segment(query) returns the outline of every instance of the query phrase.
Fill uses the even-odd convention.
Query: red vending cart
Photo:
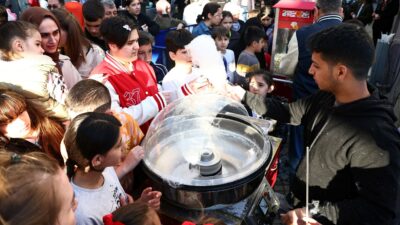
[[[296,30],[304,26],[311,25],[314,21],[314,14],[315,0],[282,0],[273,6],[276,10],[275,17],[275,26],[273,38],[271,68],[270,68],[273,73],[275,84],[275,89],[274,94],[276,95],[285,97],[290,101],[292,97],[291,79],[290,74],[285,74],[284,70],[280,66],[281,59],[286,54],[289,41]]]

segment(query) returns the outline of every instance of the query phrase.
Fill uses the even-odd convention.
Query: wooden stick
[[[308,212],[309,214],[309,147],[307,147],[306,150],[306,216],[304,217],[308,218],[309,217]]]

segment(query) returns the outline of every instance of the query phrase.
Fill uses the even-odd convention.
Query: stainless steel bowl
[[[271,157],[271,145],[265,133],[257,126],[242,118],[246,111],[243,106],[221,96],[211,95],[200,96],[198,95],[185,98],[173,103],[169,109],[160,113],[151,125],[149,132],[144,141],[146,152],[143,162],[143,168],[152,181],[155,188],[162,191],[164,197],[172,203],[192,208],[201,208],[221,204],[228,204],[237,202],[251,194],[261,182]],[[195,109],[205,101],[212,107]],[[190,113],[185,112],[180,109],[190,109]],[[234,114],[239,112],[241,116]]]

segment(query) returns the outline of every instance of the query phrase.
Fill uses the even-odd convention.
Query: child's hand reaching
[[[135,164],[134,167],[140,162],[140,160],[144,158],[144,148],[141,146],[135,146],[134,148],[130,150],[126,157],[124,161],[126,161],[130,164]]]
[[[147,188],[143,190],[143,191],[140,198],[137,200],[144,202],[142,203],[146,203],[149,207],[156,209],[159,209],[160,207],[160,199],[162,195],[162,193],[158,191],[152,191],[152,187],[147,187]]]
[[[207,93],[211,91],[212,89],[212,85],[208,79],[204,76],[201,76],[196,79],[188,83],[189,87],[197,94],[198,93]]]
[[[238,86],[236,86],[226,85],[227,95],[227,96],[236,101],[238,101],[240,102],[243,98],[246,92],[242,87]]]
[[[119,179],[120,179],[129,172],[133,170],[144,157],[144,150],[142,146],[137,146],[132,149],[129,152],[126,156],[123,162],[116,168],[115,168]]]

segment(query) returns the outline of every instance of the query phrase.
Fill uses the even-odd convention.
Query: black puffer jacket
[[[323,224],[398,224],[400,205],[400,135],[394,125],[395,119],[391,105],[385,100],[374,94],[367,98],[350,103],[335,106],[335,97],[331,94],[324,92],[318,92],[317,94],[290,104],[284,104],[273,99],[264,99],[247,92],[243,101],[259,114],[273,118],[279,121],[294,124],[303,124],[305,128],[305,145],[310,148],[310,200],[320,200],[319,214],[313,217]],[[292,193],[295,207],[301,207],[305,205],[306,160],[304,158],[299,165],[295,179],[291,186]]]

